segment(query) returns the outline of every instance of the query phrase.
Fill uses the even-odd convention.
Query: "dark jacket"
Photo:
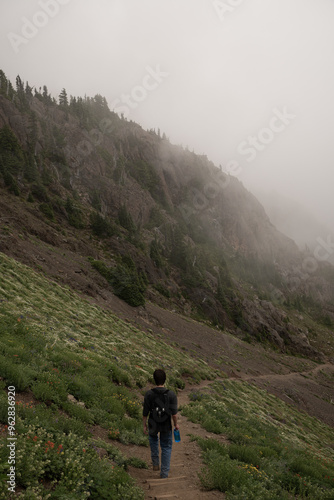
[[[172,430],[171,416],[177,414],[177,395],[172,391],[168,390],[164,387],[157,387],[146,392],[144,399],[143,412],[143,416],[145,417],[149,416],[148,423],[149,434],[154,435],[160,432],[168,432]],[[154,407],[164,408],[166,412],[169,416],[159,421],[159,419],[154,420]]]

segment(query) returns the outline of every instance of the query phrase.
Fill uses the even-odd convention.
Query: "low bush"
[[[209,391],[193,393],[191,403],[183,408],[182,413],[212,432],[223,433],[228,440],[228,444],[224,445],[213,439],[196,439],[202,451],[206,468],[201,471],[200,480],[206,489],[217,489],[225,493],[228,500],[276,500],[296,498],[304,499],[330,500],[334,499],[334,473],[333,454],[329,448],[318,449],[318,442],[333,441],[333,431],[310,417],[299,414],[297,410],[287,406],[283,402],[252,386],[231,381],[225,381],[214,385]]]

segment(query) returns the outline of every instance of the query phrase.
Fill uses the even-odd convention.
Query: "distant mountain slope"
[[[295,201],[279,195],[277,192],[266,193],[262,191],[257,191],[256,195],[263,205],[272,223],[282,232],[287,235],[297,243],[298,247],[302,250],[309,249],[311,253],[319,246],[319,242],[328,240],[330,235],[333,241],[333,231],[324,224],[320,223],[305,207]],[[334,264],[334,250],[328,254],[328,261]]]
[[[145,131],[138,125],[120,118],[109,110],[106,100],[100,95],[90,98],[68,98],[64,90],[58,104],[43,87],[43,93],[33,90],[18,77],[15,90],[4,74],[0,71],[0,188],[2,193],[0,250],[92,295],[109,290],[133,306],[143,306],[148,299],[168,309],[178,311],[232,332],[247,339],[273,343],[282,350],[290,350],[314,357],[322,356],[310,345],[308,328],[291,319],[288,310],[304,311],[314,321],[330,328],[333,320],[334,272],[321,263],[312,274],[303,272],[304,256],[293,241],[278,231],[270,221],[261,204],[238,180],[223,173],[206,158],[171,144],[165,136],[153,131]]]

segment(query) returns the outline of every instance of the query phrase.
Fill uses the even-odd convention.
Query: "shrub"
[[[90,221],[92,232],[97,236],[102,238],[107,237],[109,237],[113,235],[115,231],[110,222],[97,212],[93,212],[90,216]]]
[[[233,444],[228,447],[228,452],[229,456],[232,460],[236,460],[253,465],[258,466],[260,465],[261,457],[258,450],[253,447],[249,446],[245,446]]]
[[[107,279],[113,288],[115,294],[130,305],[136,307],[145,304],[145,299],[143,294],[146,288],[145,277],[141,274],[138,275],[134,262],[130,257],[124,256],[122,258],[122,264],[119,263],[115,268],[108,268],[105,263],[91,258],[89,259],[93,267],[103,276]],[[131,260],[133,265],[129,265]]]
[[[135,307],[141,306],[145,304],[145,299],[143,293],[143,283],[139,279],[137,272],[131,270],[119,264],[113,272],[111,281],[114,291],[115,295],[116,295],[125,301],[130,305]]]
[[[81,229],[85,227],[82,212],[73,202],[68,196],[65,206],[65,207],[68,217],[69,224],[74,227],[78,229]]]
[[[159,268],[161,267],[163,262],[162,261],[160,245],[158,243],[156,239],[153,239],[150,245],[150,257],[155,265]]]
[[[143,460],[139,458],[135,457],[130,457],[126,462],[127,466],[131,466],[137,468],[144,469],[148,469],[149,467],[147,463]]]
[[[207,468],[203,469],[199,475],[202,485],[207,489],[217,489],[223,492],[229,491],[234,487],[239,487],[248,482],[248,475],[247,471],[239,467],[237,463],[230,461],[228,457],[225,457],[213,450],[209,450],[204,454],[204,459],[208,466]]]
[[[6,381],[8,385],[12,385],[16,387],[16,390],[23,391],[27,389],[32,382],[36,374],[35,370],[29,367],[25,367],[23,371],[21,365],[12,361],[4,356],[0,355],[1,375]]]
[[[46,188],[41,184],[33,184],[31,187],[31,195],[39,201],[41,202],[45,202],[45,203],[49,201],[49,196],[48,196]]]
[[[167,298],[170,298],[171,296],[170,292],[163,284],[159,283],[157,283],[154,287],[159,293]]]
[[[223,432],[224,428],[220,422],[216,418],[211,416],[207,416],[204,420],[202,426],[209,432],[213,432],[211,433],[219,434]]]
[[[130,387],[132,386],[130,378],[127,372],[115,364],[111,364],[109,370],[112,380],[117,383],[126,385]]]
[[[52,206],[48,203],[41,203],[39,206],[40,211],[50,220],[52,221],[56,221],[55,220],[54,212]]]
[[[19,196],[20,192],[17,182],[10,172],[4,172],[3,175],[4,180],[5,184],[9,189],[15,196]]]
[[[131,234],[131,232],[135,232],[136,228],[135,224],[130,213],[128,211],[125,205],[123,204],[119,210],[118,215],[119,224],[129,231]]]

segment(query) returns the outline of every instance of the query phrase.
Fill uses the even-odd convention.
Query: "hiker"
[[[149,439],[153,468],[154,472],[159,470],[159,439],[158,435],[160,432],[161,463],[160,478],[167,478],[169,472],[172,447],[172,437],[173,435],[171,418],[176,429],[180,429],[177,422],[177,398],[174,392],[165,388],[166,374],[161,368],[154,371],[153,377],[157,387],[147,391],[144,398],[143,413],[143,419],[144,433],[149,435]],[[149,414],[148,425],[147,424],[147,418]]]

